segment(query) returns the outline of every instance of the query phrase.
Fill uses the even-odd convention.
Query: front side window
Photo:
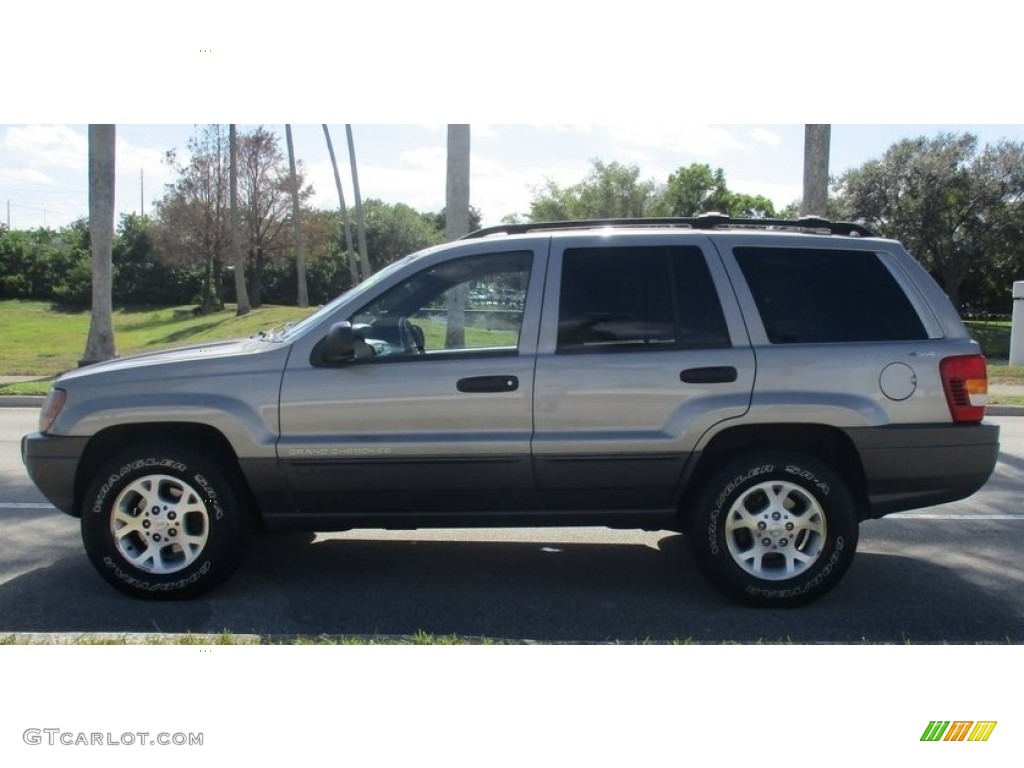
[[[720,302],[700,248],[675,246],[625,246],[617,247],[566,249],[563,260],[559,315],[558,352],[564,352],[726,347],[730,342]]]
[[[350,317],[355,332],[370,345],[377,357],[424,355],[476,350],[511,351],[518,347],[526,295],[533,258],[532,252],[517,251],[454,259],[421,271],[394,287]]]
[[[751,247],[735,249],[735,255],[756,303],[769,341],[775,344],[924,340],[927,333],[915,309],[889,270],[874,252],[857,250]]]

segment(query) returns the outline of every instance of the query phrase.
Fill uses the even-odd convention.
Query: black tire
[[[727,464],[705,485],[690,518],[688,531],[692,553],[701,572],[718,590],[737,601],[750,605],[788,607],[805,604],[822,596],[837,584],[853,560],[858,538],[858,522],[850,492],[841,477],[826,464],[801,454],[789,452],[764,452],[745,456]]]
[[[240,507],[238,493],[230,475],[216,462],[180,446],[138,446],[117,454],[98,471],[84,498],[81,520],[83,541],[91,562],[103,578],[125,594],[148,599],[174,599],[194,597],[214,588],[235,570],[243,558],[250,532],[249,518]]]

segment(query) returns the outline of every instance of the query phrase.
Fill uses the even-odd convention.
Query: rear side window
[[[692,247],[653,246],[567,249],[564,255],[560,299],[558,347],[559,352],[595,350],[671,348],[704,348],[730,346],[728,332],[714,285],[700,249]]]
[[[770,342],[778,344],[889,341],[927,339],[927,333],[914,308],[893,276],[874,252],[856,250],[775,248],[736,248],[734,253],[753,296]]]

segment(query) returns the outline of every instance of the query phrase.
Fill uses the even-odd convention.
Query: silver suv
[[[837,583],[855,555],[860,520],[967,497],[984,484],[997,462],[998,427],[983,422],[987,388],[985,360],[941,289],[896,241],[876,238],[861,227],[818,220],[753,221],[707,216],[692,219],[604,221],[503,226],[406,257],[289,329],[252,338],[123,359],[70,372],[57,381],[41,414],[40,431],[23,439],[23,458],[35,483],[58,508],[81,519],[85,548],[100,575],[132,596],[174,598],[201,594],[232,573],[243,558],[249,531],[336,531],[345,529],[583,525],[686,532],[699,568],[716,588],[745,603],[789,606],[816,599]]]

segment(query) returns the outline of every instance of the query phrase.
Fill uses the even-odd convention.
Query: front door
[[[534,252],[526,250],[484,254],[448,260],[420,270],[347,317],[360,341],[360,358],[335,365],[320,365],[292,354],[282,385],[279,453],[300,514],[450,512],[497,509],[528,505],[535,491],[530,460],[536,329],[541,285],[535,285]]]

